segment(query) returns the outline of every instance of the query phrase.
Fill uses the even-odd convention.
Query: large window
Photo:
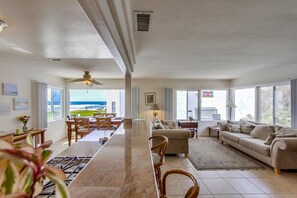
[[[255,121],[255,88],[250,88],[246,89],[243,89],[235,90],[235,105],[238,107],[236,108],[235,109],[235,120],[246,119],[250,120]]]
[[[51,121],[63,118],[63,112],[64,108],[63,101],[64,101],[63,96],[63,89],[57,88],[53,88],[49,87],[48,90],[48,102],[47,106],[48,116],[48,121]]]
[[[273,87],[261,87],[260,90],[260,122],[262,123],[273,124]]]
[[[290,85],[283,85],[281,86],[276,86],[275,89],[275,124],[289,127],[291,123],[291,110],[291,94]]]
[[[92,90],[88,89],[90,90],[70,90],[70,107],[69,105],[70,111],[69,113],[70,115],[74,114],[78,116],[93,116],[94,113],[98,112],[117,113],[117,117],[124,117],[124,113],[125,97],[124,90]]]
[[[176,101],[177,119],[188,119],[189,115],[190,116],[195,119],[199,118],[198,117],[197,113],[198,103],[198,91],[177,91],[176,94]]]
[[[201,120],[225,120],[226,118],[226,110],[227,92],[226,90],[202,90],[201,93]]]

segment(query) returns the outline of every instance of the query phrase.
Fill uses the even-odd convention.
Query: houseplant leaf
[[[18,188],[19,174],[17,169],[14,164],[9,161],[8,162],[5,172],[3,182],[1,187],[1,191],[5,194],[10,194],[16,192],[17,188]]]
[[[55,183],[56,196],[60,198],[70,198],[70,196],[66,186],[64,182],[64,181],[53,175],[51,175],[49,174],[48,176],[50,180],[54,183]]]

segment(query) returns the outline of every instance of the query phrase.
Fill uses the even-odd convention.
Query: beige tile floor
[[[185,170],[193,174],[196,178],[200,186],[200,190],[199,197],[206,198],[242,198],[240,197],[249,198],[297,198],[297,171],[282,172],[281,175],[276,175],[272,169],[242,170],[196,170],[195,168],[188,159],[177,155],[166,155],[166,164],[162,166],[162,173],[168,170],[177,168]],[[190,180],[182,176],[173,176],[168,180],[167,195],[173,198],[178,198],[183,196],[188,188],[192,184]]]
[[[180,169],[185,170],[193,174],[196,178],[200,186],[199,198],[273,198],[297,198],[297,171],[283,172],[279,175],[274,174],[273,169],[249,170],[196,170],[189,160],[182,155],[166,155],[166,163],[162,167],[162,173],[171,169]],[[167,195],[171,198],[181,198],[192,183],[191,181],[183,176],[178,176],[174,175],[168,177],[167,188]],[[66,138],[52,145],[51,148],[54,152],[52,157],[68,147]]]

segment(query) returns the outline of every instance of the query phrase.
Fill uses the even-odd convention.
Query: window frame
[[[54,90],[58,90],[61,94],[60,98],[61,106],[61,112],[59,117],[55,118],[52,115],[51,120],[48,116],[47,119],[48,124],[49,122],[53,122],[58,120],[62,120],[65,119],[65,88],[52,86],[48,86],[47,89],[47,91],[50,90],[51,96],[51,111],[47,111],[47,113],[52,112],[50,113],[56,112],[53,109],[53,105],[52,103],[53,99],[54,95],[53,97]]]

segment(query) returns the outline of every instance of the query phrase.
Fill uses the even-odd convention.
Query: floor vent
[[[135,28],[136,31],[144,31],[148,32],[150,28],[151,17],[153,12],[149,11],[144,11],[146,12],[140,11],[134,11]]]

